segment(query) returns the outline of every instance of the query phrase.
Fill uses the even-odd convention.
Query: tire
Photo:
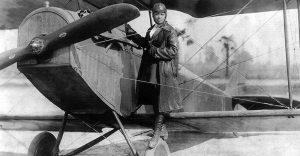
[[[52,156],[52,151],[55,145],[56,141],[56,139],[54,135],[48,132],[43,132],[35,136],[35,137],[31,143],[28,150],[28,156]]]

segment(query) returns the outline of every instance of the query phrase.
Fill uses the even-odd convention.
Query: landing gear
[[[120,130],[124,137],[131,150],[131,151],[134,156],[138,156],[138,154],[133,145],[129,139],[129,138],[126,132],[122,123],[121,122],[121,121],[118,116],[116,112],[112,111],[114,112],[112,112],[120,128]]]
[[[170,156],[170,152],[169,148],[167,144],[164,140],[160,138],[157,145],[152,149],[150,149],[146,150],[145,155],[146,156]]]
[[[36,136],[31,143],[28,152],[28,156],[58,156],[59,149],[59,145],[63,136],[64,130],[66,125],[68,114],[67,112],[66,112],[63,119],[61,129],[60,127],[59,133],[57,139],[56,139],[54,135],[48,132],[43,132]]]
[[[52,151],[55,145],[56,141],[56,139],[54,135],[48,132],[43,132],[39,134],[34,138],[29,147],[28,154],[28,156],[52,156]]]
[[[54,135],[48,132],[43,132],[36,136],[29,147],[28,156],[58,156],[59,154],[59,146],[62,139],[66,124],[68,115],[68,113],[66,112],[63,119],[61,129],[60,127],[59,133],[56,140]],[[72,156],[81,153],[81,152],[86,150],[100,142],[106,138],[113,134],[117,131],[120,130],[129,146],[131,151],[134,156],[138,156],[138,154],[134,147],[129,139],[128,135],[127,135],[123,125],[121,122],[117,113],[113,111],[112,113],[115,119],[118,126],[113,129],[112,130],[82,146],[68,153],[63,155],[64,156]],[[85,124],[94,130],[98,131],[92,127],[94,126],[88,125],[86,122]]]

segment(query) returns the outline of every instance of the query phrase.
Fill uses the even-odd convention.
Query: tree
[[[218,41],[221,42],[223,45],[222,52],[226,54],[226,66],[225,77],[228,78],[229,78],[229,59],[230,53],[236,49],[236,44],[234,40],[233,41],[233,36],[231,35],[229,36],[222,36],[220,40]]]
[[[188,46],[193,44],[194,42],[194,41],[191,37],[191,36],[186,34],[186,29],[178,30],[180,29],[175,29],[178,37],[182,39],[182,41],[188,40],[187,41],[186,43]]]

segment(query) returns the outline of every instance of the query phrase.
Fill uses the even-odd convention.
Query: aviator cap
[[[152,9],[152,12],[162,13],[160,12],[166,13],[167,11],[166,6],[162,3],[155,3]]]

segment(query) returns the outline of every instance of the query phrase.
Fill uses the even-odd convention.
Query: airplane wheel
[[[170,151],[168,146],[166,142],[160,138],[160,139],[156,147],[152,149],[147,149],[145,153],[145,156],[170,156]]]
[[[28,154],[28,156],[52,156],[52,151],[56,142],[56,139],[54,135],[48,132],[43,132],[35,136],[35,137],[31,143],[29,147]]]

